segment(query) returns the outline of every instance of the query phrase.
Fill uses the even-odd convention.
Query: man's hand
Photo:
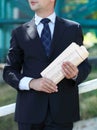
[[[55,83],[50,80],[46,78],[41,78],[37,79],[32,79],[29,84],[29,86],[32,90],[33,89],[37,91],[40,91],[48,93],[58,92],[58,88]]]
[[[75,78],[78,74],[79,71],[77,67],[70,62],[65,62],[62,64],[63,72],[63,73],[67,79],[71,79]]]

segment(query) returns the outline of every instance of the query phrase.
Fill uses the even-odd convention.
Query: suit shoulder
[[[22,24],[13,29],[12,33],[13,32],[19,32],[24,30],[24,28],[26,28],[29,24],[31,21],[29,21],[27,22]]]
[[[72,20],[61,18],[58,17],[59,21],[63,22],[65,24],[63,25],[72,26],[80,26],[80,23],[77,22]]]

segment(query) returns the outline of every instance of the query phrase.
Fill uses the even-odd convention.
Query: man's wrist
[[[29,83],[29,89],[32,89],[32,80],[34,79],[31,79]]]

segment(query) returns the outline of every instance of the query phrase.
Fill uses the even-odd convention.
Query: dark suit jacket
[[[36,29],[35,25],[34,20],[22,25],[13,31],[12,36],[11,43],[7,58],[7,63],[4,69],[3,77],[6,82],[17,90],[18,94],[17,95],[16,109],[15,116],[15,120],[20,122],[33,123],[41,123],[45,118],[47,112],[48,104],[49,103],[51,114],[54,121],[59,123],[68,122],[79,120],[79,104],[78,91],[78,87],[77,85],[82,82],[86,78],[90,71],[90,67],[86,59],[82,64],[79,65],[79,73],[78,77],[76,81],[71,80],[73,79],[69,79],[64,78],[58,85],[58,93],[49,94],[42,92],[38,92],[34,90],[27,91],[23,91],[19,90],[19,83],[21,79],[25,76],[36,78],[40,78],[41,77],[40,72],[52,62],[61,52],[73,42],[80,44],[78,45],[82,45],[82,40],[83,40],[81,28],[79,24],[75,22],[71,21],[65,19],[65,20],[58,17],[56,17],[56,21],[55,26],[54,33],[52,41],[50,56],[48,58],[46,55],[44,48],[37,32]]]

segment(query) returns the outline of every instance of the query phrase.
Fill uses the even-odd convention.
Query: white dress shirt
[[[29,77],[25,77],[21,79],[19,85],[19,89],[22,90],[30,90],[29,85],[30,81],[34,78]],[[55,24],[56,16],[55,12],[46,18],[50,19],[49,26],[51,33],[51,39],[53,36]],[[41,34],[43,29],[43,25],[40,21],[44,18],[39,17],[36,13],[35,16],[35,25],[36,23],[38,33],[41,38]]]

